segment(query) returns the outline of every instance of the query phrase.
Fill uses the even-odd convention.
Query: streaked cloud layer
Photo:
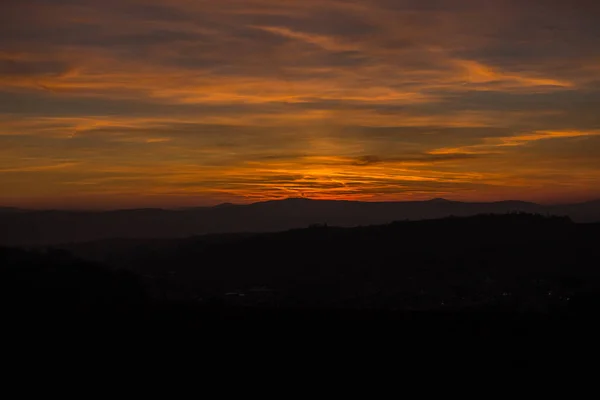
[[[0,6],[0,204],[42,207],[85,207],[176,206],[252,201],[293,196],[370,200],[402,200],[441,197],[465,200],[520,199],[547,202],[600,198],[600,92],[600,3],[589,0],[285,0],[4,0]]]

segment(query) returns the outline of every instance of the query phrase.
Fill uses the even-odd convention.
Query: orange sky
[[[599,2],[588,0],[454,0],[102,0],[4,0],[0,5],[0,205],[43,208],[173,207],[296,197],[368,200],[408,200],[441,197],[460,200],[522,199],[548,203],[600,198],[600,50]]]

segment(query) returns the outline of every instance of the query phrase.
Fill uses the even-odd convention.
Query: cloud
[[[353,165],[362,166],[384,163],[388,164],[391,163],[412,164],[419,163],[427,165],[430,165],[434,163],[444,162],[461,161],[477,158],[479,154],[467,153],[459,153],[454,152],[450,153],[435,153],[425,154],[409,155],[402,157],[398,157],[384,158],[372,155],[362,156],[352,162]]]
[[[332,37],[328,36],[294,31],[284,27],[257,26],[256,28],[278,35],[315,45],[326,50],[343,52],[344,51],[354,51],[359,49],[355,44],[348,43],[344,43]]]
[[[28,166],[8,168],[0,168],[0,172],[5,173],[35,172],[40,172],[60,170],[67,169],[74,167],[78,165],[78,163],[70,162],[65,162],[63,163],[54,164],[48,165],[42,165]]]
[[[458,67],[464,70],[464,75],[465,83],[473,83],[477,84],[498,82],[507,86],[526,87],[562,87],[567,88],[573,85],[569,82],[553,79],[545,78],[506,73],[477,61],[469,60],[456,60]]]
[[[600,130],[596,131],[540,131],[505,137],[493,138],[487,138],[484,143],[454,148],[442,148],[431,151],[430,154],[434,155],[475,154],[485,154],[495,150],[497,151],[507,147],[523,146],[533,142],[545,140],[596,136],[600,135]]]
[[[597,105],[600,100],[600,67],[598,2],[583,0],[565,1],[387,0],[228,0],[216,1],[158,0],[54,0],[7,0],[0,7],[0,168],[23,172],[0,175],[0,187],[11,187],[19,197],[58,202],[58,191],[98,204],[113,198],[115,203],[146,194],[168,204],[171,195],[179,203],[185,195],[202,202],[277,198],[292,194],[323,198],[399,199],[433,195],[479,198],[565,195],[565,190],[582,193],[598,179],[600,167],[596,163],[574,164],[578,154],[590,161],[594,153],[573,141],[593,141],[600,126]],[[34,170],[61,164],[66,160],[77,164],[77,168]],[[568,143],[568,157],[552,143]],[[568,184],[560,171],[566,168],[573,172]]]

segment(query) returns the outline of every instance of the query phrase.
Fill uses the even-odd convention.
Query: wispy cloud
[[[513,147],[526,145],[530,143],[544,140],[596,136],[600,135],[600,129],[593,131],[540,131],[505,137],[487,138],[482,143],[454,148],[441,148],[430,151],[429,154],[436,155],[469,154],[487,154],[496,151],[505,151],[508,149],[502,149]]]
[[[345,43],[339,40],[329,36],[295,31],[284,27],[266,26],[255,26],[254,28],[259,29],[278,35],[288,38],[294,39],[311,44],[315,45],[323,49],[331,51],[355,51],[360,48],[355,44],[349,43]]]
[[[401,0],[227,0],[217,1],[157,0],[53,1],[21,0],[0,4],[0,190],[4,198],[54,202],[69,196],[93,203],[130,204],[135,197],[165,203],[235,201],[302,195],[321,198],[394,199],[440,196],[470,199],[487,198],[567,196],[566,190],[600,197],[600,193],[587,187],[600,187],[600,165],[572,161],[600,156],[593,146],[575,145],[577,140],[595,144],[600,120],[596,107],[600,100],[600,53],[598,45],[597,3],[587,1],[505,0],[490,2],[459,0],[450,2]],[[557,144],[570,145],[561,154]],[[568,168],[569,178],[560,172]]]
[[[38,165],[17,167],[7,168],[0,168],[0,172],[5,173],[33,172],[38,172],[53,171],[60,170],[69,169],[78,165],[80,163],[70,162],[62,163],[47,165]]]

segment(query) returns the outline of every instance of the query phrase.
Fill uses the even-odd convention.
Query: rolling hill
[[[551,206],[519,201],[511,201],[470,203],[436,199],[428,201],[400,202],[372,202],[312,200],[300,198],[293,198],[284,200],[262,202],[244,205],[227,204],[214,207],[205,207],[177,210],[155,209],[139,209],[96,212],[92,211],[29,211],[23,210],[13,211],[6,209],[0,214],[0,245],[44,245],[118,238],[178,238],[211,233],[254,232],[273,232],[319,224],[346,227],[382,224],[402,220],[422,220],[456,216],[471,216],[481,214],[503,214],[515,212],[523,212],[547,215],[567,216],[576,222],[600,222],[600,201],[576,204]]]

